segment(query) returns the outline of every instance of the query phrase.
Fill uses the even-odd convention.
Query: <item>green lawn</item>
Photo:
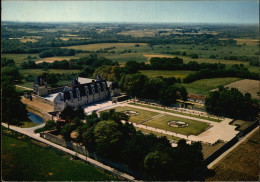
[[[144,123],[142,124],[149,126],[165,130],[182,134],[187,135],[196,135],[202,132],[207,128],[210,126],[206,123],[193,120],[186,119],[184,118],[167,115],[164,115],[164,116],[154,119],[151,120]],[[187,127],[180,128],[176,127],[172,127],[168,125],[167,124],[168,121],[183,121],[189,124],[188,125]]]
[[[168,70],[140,70],[141,73],[149,77],[156,77],[160,76],[165,77],[169,77],[174,76],[172,77],[178,78],[178,77],[182,79],[188,76],[189,74],[197,72],[195,71],[176,70],[172,70],[174,71]]]
[[[39,146],[27,141],[22,141],[8,136],[2,135],[2,179],[5,181],[71,181],[103,181],[118,180],[110,175],[100,170],[79,161],[71,160],[69,156],[60,154],[60,156],[52,150],[45,148]]]
[[[209,94],[210,90],[214,89],[221,85],[223,86],[230,83],[240,80],[242,79],[240,78],[228,77],[226,78],[220,78],[204,79],[198,80],[191,83],[186,83],[188,84],[182,83],[181,85],[185,87],[187,89],[188,93],[202,94],[207,95]]]
[[[159,137],[163,137],[164,136],[169,140],[173,140],[178,141],[182,139],[183,138],[180,138],[173,136],[165,134],[164,134],[157,132],[149,130],[148,130],[141,128],[136,128],[136,131],[140,131],[144,133],[145,134],[153,134]]]
[[[217,122],[221,122],[222,121],[217,119],[211,118],[210,118],[203,116],[194,115],[185,113],[179,112],[172,110],[165,109],[161,108],[154,107],[146,105],[139,104],[133,103],[129,103],[132,105],[140,106],[142,107],[154,109],[156,110],[168,112],[178,114],[192,117],[206,120]]]
[[[136,123],[140,122],[144,120],[152,117],[159,114],[160,113],[148,111],[140,109],[138,109],[131,107],[119,107],[121,106],[118,107],[112,108],[116,110],[116,112],[120,112],[129,110],[131,111],[135,111],[139,113],[139,115],[135,116],[131,116],[129,120],[131,122]]]
[[[29,121],[25,121],[21,123],[20,127],[23,128],[28,128],[33,127],[39,125],[39,124]]]

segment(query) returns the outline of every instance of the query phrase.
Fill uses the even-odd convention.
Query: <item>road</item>
[[[225,152],[222,154],[220,156],[207,166],[208,170],[209,169],[215,168],[213,167],[225,157],[232,151],[236,148],[241,144],[244,142],[246,142],[248,138],[254,134],[257,129],[259,129],[259,126],[258,126],[243,138],[239,141],[233,146]]]
[[[9,127],[10,129],[18,132],[28,136],[32,138],[42,142],[46,144],[61,150],[74,156],[76,156],[85,161],[105,171],[109,171],[113,174],[120,176],[130,181],[134,181],[135,179],[134,177],[127,174],[119,171],[98,161],[92,159],[76,152],[68,149],[59,145],[53,143],[41,137],[40,138],[40,134],[35,134],[34,131],[36,129],[44,126],[45,124],[46,123],[30,128],[22,128],[15,126],[10,125]],[[2,123],[3,126],[8,127],[8,125],[4,123]]]
[[[27,90],[33,90],[33,89],[21,86],[17,85],[14,86],[19,87],[24,89]]]

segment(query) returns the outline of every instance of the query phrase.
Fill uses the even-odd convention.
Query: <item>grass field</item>
[[[230,83],[240,80],[241,80],[240,78],[228,77],[226,78],[220,78],[204,79],[198,80],[191,83],[186,83],[188,84],[182,83],[180,84],[185,87],[187,89],[188,93],[202,94],[207,95],[209,94],[210,90],[214,89],[221,85],[223,86]]]
[[[225,87],[233,88],[237,88],[240,92],[245,93],[247,92],[251,94],[252,98],[259,99],[259,97],[257,93],[260,92],[259,89],[260,89],[259,86],[260,83],[259,80],[252,80],[248,79],[244,79],[242,80],[238,80],[240,81],[233,82],[229,84],[225,85]]]
[[[174,111],[175,110],[171,110],[155,107],[154,107],[146,105],[139,104],[133,103],[129,103],[132,105],[140,106],[143,107],[157,110],[162,111],[173,113],[182,115],[187,116],[188,116],[201,119],[212,121],[216,122],[220,122],[221,120],[216,119],[212,118],[210,118],[202,116],[194,115],[186,113]]]
[[[63,57],[50,57],[41,59],[35,62],[36,64],[44,62],[53,63],[55,61],[60,61],[65,60],[69,61],[71,59],[77,59],[80,57],[74,56],[65,56]]]
[[[40,58],[39,57],[38,54],[1,54],[1,58],[13,59],[16,65],[19,66],[22,62],[27,61],[27,57],[29,56],[33,57],[37,57],[38,59],[34,59],[37,60]]]
[[[135,45],[138,44],[140,45],[140,47],[148,45],[145,43],[98,43],[96,44],[80,45],[64,47],[61,48],[73,49],[77,50],[81,50],[86,51],[84,50],[94,51],[107,48],[115,47],[114,49],[110,49],[114,51],[115,50],[117,51],[126,49],[130,49],[135,48]]]
[[[165,130],[182,134],[187,135],[196,135],[202,132],[210,126],[206,123],[193,120],[186,119],[184,118],[167,115],[162,115],[164,116],[154,119],[150,120],[142,124],[149,126]],[[172,127],[168,125],[167,124],[168,121],[182,121],[187,123],[189,125],[186,127],[180,128],[176,127]]]
[[[120,106],[118,107],[112,108],[116,110],[116,112],[120,112],[129,110],[131,111],[135,111],[139,113],[137,116],[131,116],[129,120],[130,122],[137,123],[149,118],[159,114],[159,113],[148,111],[140,109],[138,109],[130,107],[120,107]]]
[[[215,172],[214,176],[207,178],[206,181],[259,181],[259,128],[246,142],[241,144],[224,158],[215,166],[213,168],[214,172]]]
[[[38,76],[40,74],[44,72],[43,69],[22,69],[24,70],[20,70],[20,74],[24,76],[29,75],[29,74],[34,76]],[[49,69],[48,72],[49,73],[63,74],[61,73],[67,74],[78,73],[81,71],[79,70],[73,70],[57,69]]]
[[[29,121],[24,121],[24,123],[23,121],[19,127],[24,128],[29,128],[39,125],[39,124]]]
[[[140,70],[141,73],[149,77],[156,77],[160,76],[165,77],[169,77],[173,76],[173,77],[182,79],[186,77],[190,74],[197,72],[195,71],[176,70],[172,71],[168,70]]]
[[[178,141],[182,139],[174,136],[173,136],[165,134],[164,134],[157,132],[153,131],[144,129],[142,128],[136,128],[136,131],[140,131],[145,134],[153,134],[157,136],[157,137],[161,137],[165,136],[168,140],[173,140]]]
[[[107,174],[102,171],[97,169],[92,166],[85,164],[79,161],[70,160],[70,156],[61,156],[52,151],[31,143],[27,141],[22,141],[8,136],[2,135],[2,179],[5,181],[71,181],[99,181],[116,180],[115,178]]]

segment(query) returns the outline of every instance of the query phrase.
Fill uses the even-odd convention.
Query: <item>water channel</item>
[[[29,112],[27,114],[29,119],[34,123],[35,123],[39,124],[44,123],[43,117],[42,119],[40,116],[39,116],[33,113]]]

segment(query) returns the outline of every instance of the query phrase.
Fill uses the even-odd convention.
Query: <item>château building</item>
[[[59,92],[53,93],[52,89],[48,89],[46,79],[43,77],[46,75],[41,75],[36,78],[33,86],[34,90],[34,94],[41,96],[53,102],[54,111],[60,111],[64,109],[68,105],[69,105],[75,108],[79,105],[84,106],[96,102],[110,99],[113,97],[120,95],[120,91],[117,83],[103,80],[98,76],[96,80],[92,79],[79,77],[73,80],[71,86],[66,86],[61,89],[56,89]]]

